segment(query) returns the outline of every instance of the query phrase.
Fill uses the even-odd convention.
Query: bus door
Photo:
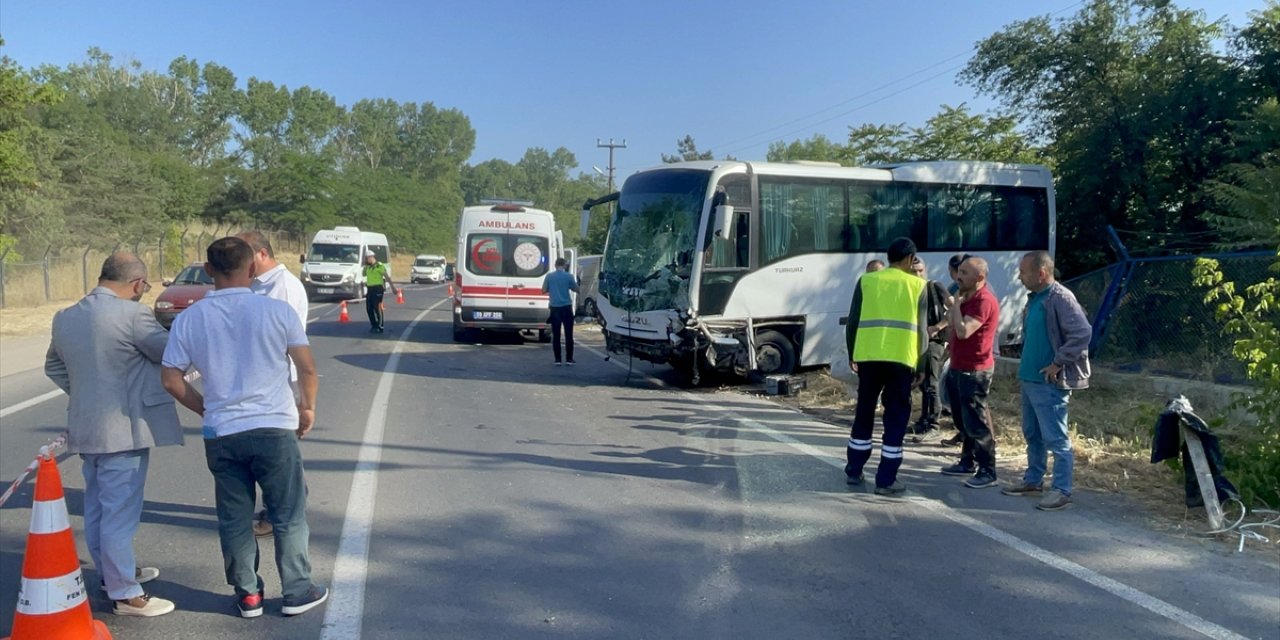
[[[703,265],[698,304],[698,313],[703,316],[719,315],[723,312],[738,281],[750,271],[753,218],[751,207],[749,179],[746,175],[737,174],[723,177],[719,184],[725,195],[725,203],[734,207],[734,216],[729,226],[731,232],[724,238],[715,236],[712,225],[708,224],[704,240]]]

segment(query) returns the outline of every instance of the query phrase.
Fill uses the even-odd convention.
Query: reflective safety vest
[[[926,320],[920,316],[921,298],[927,284],[926,280],[894,268],[887,268],[880,271],[865,274],[860,278],[861,296],[861,308],[852,358],[856,362],[876,361],[901,363],[914,369],[918,363],[920,352],[919,322]]]

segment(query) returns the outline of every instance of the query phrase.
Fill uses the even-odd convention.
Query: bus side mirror
[[[714,217],[713,222],[714,236],[722,238],[728,238],[732,236],[732,229],[730,228],[734,215],[734,207],[730,205],[720,205],[714,208]]]
[[[587,236],[590,217],[590,209],[583,209],[581,212],[579,238],[584,238]]]

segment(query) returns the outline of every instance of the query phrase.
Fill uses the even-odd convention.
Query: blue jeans
[[[136,565],[133,541],[142,513],[144,488],[149,462],[149,449],[142,449],[110,454],[82,454],[82,470],[85,482],[84,505],[85,540],[94,564],[104,583],[109,599],[124,600],[140,596],[145,592],[135,579]]]
[[[260,555],[252,524],[256,498],[255,483],[262,488],[262,496],[268,519],[273,526],[276,565],[281,577],[283,596],[287,602],[304,598],[312,586],[308,549],[309,528],[305,518],[307,492],[302,461],[295,431],[290,429],[263,428],[204,440],[207,464],[214,477],[219,536],[227,581],[239,596],[257,593],[263,586],[257,573]]]
[[[1040,486],[1046,470],[1048,452],[1053,452],[1054,458],[1052,488],[1069,496],[1072,490],[1073,456],[1068,429],[1068,406],[1071,392],[1046,383],[1021,380],[1022,428],[1027,444],[1028,467],[1023,479],[1026,484]]]

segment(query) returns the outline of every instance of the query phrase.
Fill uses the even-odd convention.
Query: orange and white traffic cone
[[[53,457],[41,456],[33,500],[31,520],[11,637],[4,640],[111,640],[111,634],[102,622],[93,619],[70,525],[58,468]]]
[[[350,319],[348,311],[347,302],[343,299],[340,304],[340,308],[339,323],[346,323],[350,322]]]
[[[397,294],[396,303],[401,305],[405,304],[405,300],[402,288],[397,288]]]

